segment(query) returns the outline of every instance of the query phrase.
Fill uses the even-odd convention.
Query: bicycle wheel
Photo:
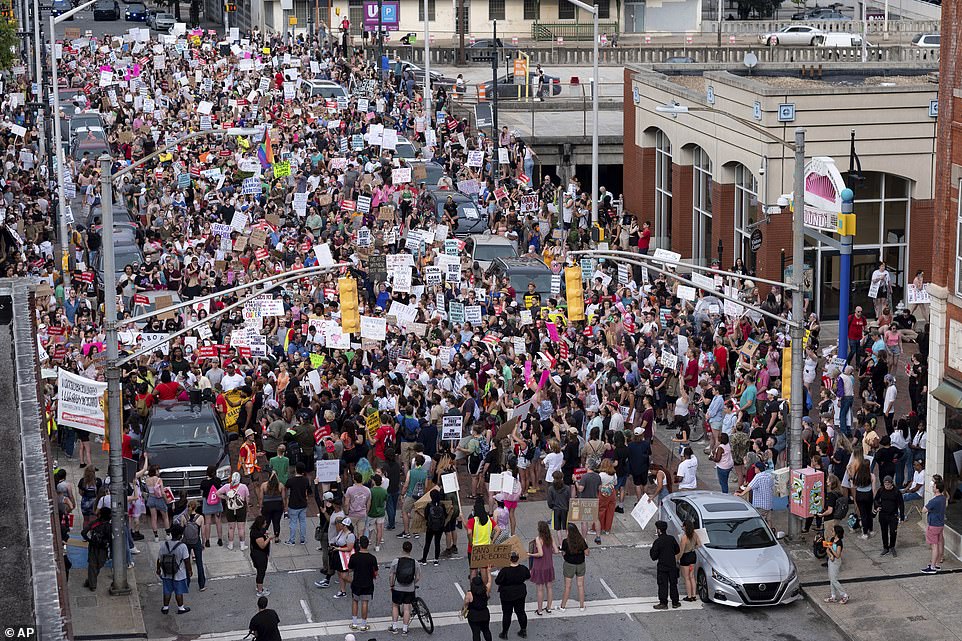
[[[424,630],[429,634],[433,634],[434,628],[434,623],[431,613],[423,599],[420,597],[416,597],[414,605],[418,619]]]
[[[689,442],[696,443],[702,440],[706,435],[704,427],[704,416],[697,412],[690,423]]]

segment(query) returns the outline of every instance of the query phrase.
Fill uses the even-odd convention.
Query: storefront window
[[[656,135],[655,160],[655,225],[654,234],[658,240],[657,246],[664,247],[671,234],[672,186],[672,152],[670,140],[662,131],[658,131]]]
[[[747,266],[753,266],[753,256],[750,250],[750,238],[751,232],[749,225],[757,215],[757,194],[758,188],[756,179],[752,172],[744,165],[738,164],[735,171],[735,197],[734,208],[735,230],[734,246],[735,258],[741,258]]]
[[[712,234],[712,202],[711,198],[712,176],[712,164],[708,155],[701,147],[696,147],[694,152],[693,171],[693,240],[692,259],[700,264],[707,265],[710,259],[712,250],[711,244]]]
[[[943,466],[941,473],[945,482],[947,495],[950,499],[947,509],[946,518],[946,525],[957,531],[962,531],[962,503],[956,500],[951,500],[959,486],[962,464],[962,410],[946,406],[944,435],[945,441],[945,450]]]

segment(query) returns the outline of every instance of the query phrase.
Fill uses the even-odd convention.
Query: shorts
[[[628,476],[627,474],[617,475],[616,485],[616,489],[621,489],[626,487]]]
[[[163,498],[159,498],[155,496],[149,495],[146,499],[146,508],[152,508],[157,510],[166,511],[167,509],[167,503]]]
[[[415,455],[415,448],[416,442],[403,442],[400,444],[401,464],[409,464]]]
[[[456,531],[457,527],[458,519],[458,515],[453,516],[446,524],[443,530],[444,533],[451,533]]]
[[[228,523],[242,523],[246,522],[246,510],[247,512],[246,506],[238,510],[226,509],[225,511]]]
[[[409,495],[405,495],[403,500],[402,507],[402,513],[407,514],[411,513],[413,511],[417,498]]]
[[[386,516],[374,517],[368,516],[366,518],[368,527],[374,527],[378,525],[386,525]]]
[[[944,526],[926,526],[926,543],[930,545],[935,545],[944,541]]]
[[[187,579],[180,580],[176,580],[168,578],[162,578],[163,590],[164,595],[168,594],[183,595],[189,593],[189,588]]]
[[[697,560],[696,555],[694,551],[690,551],[681,555],[679,562],[679,566],[690,566],[695,564]]]
[[[632,481],[635,486],[643,486],[647,485],[648,479],[646,474],[631,474]]]
[[[262,471],[255,471],[248,475],[241,474],[241,482],[250,488],[267,480],[266,472]]]
[[[415,592],[411,591],[399,591],[395,589],[392,589],[392,603],[396,605],[400,605],[413,604],[415,600]]]
[[[563,578],[570,579],[577,577],[584,577],[586,573],[586,563],[572,564],[564,561],[563,566]]]
[[[212,515],[221,514],[224,510],[223,501],[219,501],[213,505],[208,504],[205,499],[202,504],[202,515]]]
[[[373,588],[367,589],[363,589],[360,594],[354,591],[352,587],[352,600],[358,602],[370,602],[373,598]]]
[[[516,509],[518,506],[518,501],[511,501],[505,500],[504,503],[505,508],[509,510],[510,511]]]

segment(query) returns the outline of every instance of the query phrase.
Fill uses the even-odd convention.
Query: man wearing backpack
[[[414,410],[413,406],[409,405],[405,407],[403,414],[397,414],[396,421],[398,425],[397,432],[398,439],[400,443],[401,463],[404,469],[410,469],[411,461],[415,454],[414,447],[419,439],[420,423],[414,415]]]
[[[441,501],[443,495],[439,489],[435,488],[431,491],[431,502],[425,507],[426,535],[422,556],[419,563],[426,566],[428,553],[432,540],[434,543],[434,565],[439,566],[440,546],[447,520],[447,511]]]
[[[205,522],[204,516],[200,513],[201,509],[200,504],[196,501],[191,501],[188,505],[188,509],[180,521],[174,521],[183,528],[182,541],[193,555],[197,570],[199,592],[204,592],[206,588],[206,575],[203,560],[204,545],[202,541],[201,533]]]
[[[189,612],[190,608],[184,605],[184,594],[188,593],[189,580],[192,574],[189,549],[182,540],[184,532],[182,527],[177,524],[172,524],[170,531],[171,538],[163,542],[159,548],[156,571],[163,583],[163,601],[162,614],[168,614],[171,595],[174,595],[178,608],[178,614],[183,614]]]
[[[420,569],[411,555],[413,547],[411,541],[404,541],[402,546],[403,554],[392,562],[390,571],[389,580],[392,591],[392,622],[390,630],[393,635],[398,633],[397,623],[400,614],[402,619],[402,626],[401,633],[407,636],[411,615],[411,607],[415,598],[416,587],[421,578]]]
[[[403,530],[396,538],[409,539],[412,535],[409,531],[411,526],[412,514],[417,500],[423,496],[427,480],[427,474],[424,464],[425,460],[423,456],[419,454],[415,456],[413,467],[408,472],[401,490],[403,497],[402,512]],[[413,534],[415,539],[420,538],[418,534]]]
[[[97,579],[100,571],[106,564],[111,546],[111,508],[103,507],[99,512],[96,518],[82,530],[81,535],[88,543],[88,554],[87,558],[88,568],[87,579],[83,586],[95,592],[97,588]]]

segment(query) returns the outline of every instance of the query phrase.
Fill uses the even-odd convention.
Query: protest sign
[[[104,436],[106,425],[106,399],[105,395],[107,384],[96,381],[58,369],[57,420],[58,424],[70,426],[85,431]]]
[[[442,417],[442,432],[441,436],[442,440],[459,440],[462,436],[462,425],[463,417],[459,415],[450,416],[446,415]]]
[[[568,523],[585,523],[589,524],[597,520],[598,508],[598,498],[592,499],[570,499],[569,504]]]

